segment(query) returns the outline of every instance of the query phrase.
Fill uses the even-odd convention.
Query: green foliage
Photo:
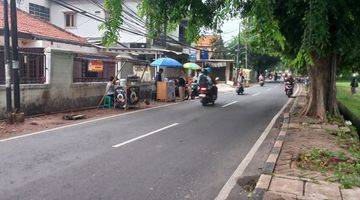
[[[100,25],[99,29],[103,32],[102,36],[102,42],[105,46],[109,46],[116,43],[120,37],[119,32],[120,28],[123,23],[122,16],[121,18],[122,8],[122,0],[105,0],[104,3],[104,7],[106,11],[106,16],[105,21],[104,23]]]
[[[216,15],[216,10],[222,6],[222,1],[206,0],[207,1],[187,0],[181,0],[177,1],[167,0],[142,0],[142,1],[139,7],[141,16],[146,18],[146,25],[149,31],[150,37],[156,37],[165,31],[170,30],[174,30],[181,21],[185,19],[189,22],[186,31],[186,37],[188,41],[194,41],[199,38],[200,30],[203,26],[204,27],[215,29],[220,22],[223,15]]]
[[[337,85],[337,99],[352,112],[360,119],[360,92],[358,87],[358,91],[359,92],[354,95],[351,94],[350,86],[350,82],[337,82],[336,87]]]
[[[226,53],[228,50],[225,46],[223,39],[221,37],[217,39],[216,38],[213,42],[212,40],[212,50],[214,51],[212,56],[211,59],[225,59],[227,55]]]
[[[325,175],[329,173],[333,176],[328,180],[337,181],[342,184],[343,188],[350,188],[354,186],[360,186],[360,164],[359,159],[355,159],[347,157],[344,152],[334,152],[323,149],[313,148],[310,152],[301,154],[298,159],[297,163],[299,167],[306,169],[320,171]]]
[[[360,60],[360,8],[360,0],[290,0],[286,1],[282,0],[188,0],[142,0],[139,7],[141,16],[145,18],[150,37],[155,37],[168,30],[172,30],[184,19],[188,20],[188,25],[186,31],[186,37],[188,41],[194,41],[198,39],[201,28],[212,29],[217,29],[226,18],[237,16],[246,18],[245,22],[249,24],[249,44],[252,42],[256,43],[255,47],[260,47],[261,51],[267,50],[266,54],[278,52],[277,56],[281,55],[290,60],[289,65],[304,69],[316,59],[333,54],[339,55],[343,64],[341,67],[356,70]],[[119,36],[117,31],[121,23],[121,0],[105,0],[106,8],[109,12],[109,19],[100,27],[104,31],[104,42],[108,44]]]

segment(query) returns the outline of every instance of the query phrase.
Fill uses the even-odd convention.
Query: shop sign
[[[209,54],[207,50],[206,49],[202,49],[200,52],[201,59],[204,60],[208,60],[209,58]]]
[[[212,67],[218,67],[216,68],[222,67],[226,67],[226,65],[227,67],[226,62],[213,62],[215,63],[211,63]]]
[[[89,63],[88,67],[88,71],[91,72],[103,72],[104,67],[103,62],[102,60],[91,60]]]

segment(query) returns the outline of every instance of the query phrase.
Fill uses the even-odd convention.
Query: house
[[[103,0],[20,0],[17,7],[39,18],[49,22],[57,26],[77,35],[88,39],[89,42],[96,43],[100,43],[102,34],[98,27],[105,19],[106,13],[103,6]],[[119,42],[120,47],[131,48],[148,48],[150,47],[147,41],[147,32],[144,19],[138,16],[138,6],[141,1],[139,0],[123,0],[123,11],[122,15],[123,19],[123,26],[119,32],[121,36]],[[174,42],[185,42],[185,33],[186,21],[184,21],[176,30],[168,34],[168,37],[174,40]],[[161,40],[154,40],[152,44],[155,48],[161,46]]]
[[[42,20],[47,21],[67,31],[87,39],[89,43],[95,44],[101,47],[101,32],[98,28],[100,24],[104,21],[106,13],[103,7],[103,0],[21,0],[18,5],[19,8]],[[171,57],[184,62],[187,62],[187,54],[183,52],[185,41],[185,29],[187,23],[185,19],[176,30],[171,32],[167,36],[167,42],[165,43],[163,38],[149,40],[147,36],[147,32],[144,19],[140,18],[137,13],[137,8],[141,0],[123,0],[123,25],[120,31],[120,38],[117,45],[111,48],[110,52],[117,53],[121,53],[127,55],[131,55],[140,59],[151,61],[157,58],[165,56]],[[166,69],[164,74],[171,77],[175,77],[180,71],[172,69]],[[125,71],[132,71],[132,66],[126,66]]]
[[[115,59],[116,54],[100,54],[99,49],[88,43],[86,39],[67,31],[18,9],[17,11],[18,19],[18,29],[20,56],[20,71],[21,83],[20,87],[21,93],[21,107],[26,114],[43,113],[73,108],[96,105],[99,99],[104,93],[106,82],[110,77],[115,75],[117,63]],[[5,95],[4,76],[3,37],[0,41],[0,79],[0,118],[4,117],[5,111]],[[101,71],[93,71],[88,67],[92,60],[102,61],[103,65]],[[3,7],[1,3],[0,8],[0,32],[3,33]]]
[[[201,37],[200,37],[197,43],[196,44],[196,58],[195,62],[204,67],[208,66],[211,67],[213,72],[214,76],[218,77],[220,81],[230,84],[233,84],[233,78],[234,60],[230,59],[220,58],[216,58],[215,54],[217,53],[215,48],[213,47],[213,43],[222,38],[218,35],[206,35]]]

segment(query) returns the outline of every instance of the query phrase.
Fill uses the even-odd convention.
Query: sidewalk
[[[220,93],[235,92],[235,87],[228,84],[223,83],[219,83],[215,85],[218,87],[218,92]]]
[[[336,121],[332,124],[319,123],[316,119],[300,116],[299,112],[305,106],[306,98],[306,93],[303,91],[296,99],[288,114],[284,113],[284,121],[282,129],[267,161],[265,165],[265,169],[258,182],[253,195],[253,199],[267,199],[271,200],[278,199],[341,199],[345,200],[360,199],[360,177],[359,142],[358,137],[353,136],[350,128]]]

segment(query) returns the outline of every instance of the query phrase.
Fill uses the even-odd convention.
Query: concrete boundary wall
[[[46,74],[50,75],[47,84],[27,84],[21,85],[21,104],[22,110],[27,115],[60,111],[66,109],[78,108],[82,107],[95,106],[105,91],[106,83],[73,83],[73,62],[74,54],[70,52],[58,50],[52,50],[50,53],[50,61],[46,62],[51,64],[49,67],[47,64]],[[0,84],[0,119],[5,117],[6,101],[5,86]]]

